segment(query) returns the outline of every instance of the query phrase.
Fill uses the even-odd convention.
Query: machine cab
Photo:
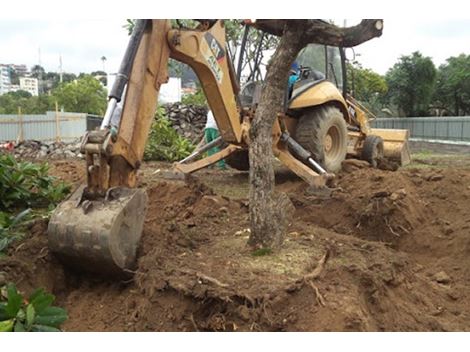
[[[344,87],[343,80],[343,53],[342,48],[328,46],[317,44],[309,44],[302,50],[296,60],[298,66],[297,79],[293,86],[290,99],[294,99],[312,87],[326,80],[332,83],[342,92]]]

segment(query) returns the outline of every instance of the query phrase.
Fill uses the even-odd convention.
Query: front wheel
[[[361,155],[361,159],[369,162],[373,168],[377,168],[379,159],[383,158],[384,154],[384,146],[382,138],[379,136],[373,135],[369,135],[365,138]]]
[[[348,134],[346,122],[343,115],[339,109],[333,106],[321,106],[310,110],[304,115],[300,117],[295,134],[295,138],[298,143],[312,154],[315,160],[321,164],[328,172],[336,172],[341,170],[342,163],[346,159]]]

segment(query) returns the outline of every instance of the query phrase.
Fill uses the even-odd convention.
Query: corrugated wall
[[[407,129],[410,131],[410,137],[427,140],[442,140],[470,142],[470,117],[415,117],[411,118],[379,118],[372,122],[372,127],[378,128]]]
[[[55,140],[59,139],[65,141],[78,138],[84,135],[87,127],[87,114],[83,113],[75,113],[59,112],[57,115],[56,112],[48,112],[44,115],[0,115],[0,141],[29,140],[38,140],[42,141]]]

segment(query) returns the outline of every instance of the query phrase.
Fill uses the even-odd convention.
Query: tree
[[[28,92],[19,90],[15,92],[10,92],[0,96],[0,113],[5,114],[17,114],[19,106],[23,114],[44,114],[45,112],[54,108],[53,98],[47,95],[33,96]]]
[[[107,92],[97,79],[94,78],[90,75],[84,74],[75,81],[61,84],[53,92],[53,97],[57,99],[58,103],[67,111],[76,112],[81,112],[100,115],[104,114],[106,108],[107,98]]]
[[[104,73],[106,71],[105,68],[105,63],[107,60],[108,59],[104,56],[103,56],[99,59],[102,61],[103,69]]]
[[[39,79],[43,79],[44,78],[46,73],[44,68],[42,66],[38,65],[34,65],[31,69],[31,77]]]
[[[384,97],[388,90],[388,88],[384,77],[367,68],[363,68],[361,64],[356,61],[347,64],[347,79],[351,95],[363,104],[374,113],[378,114],[383,104]]]
[[[15,85],[19,85],[20,84],[19,75],[17,71],[13,68],[11,68],[9,74],[10,72],[10,78],[11,84]]]
[[[95,77],[97,79],[105,86],[107,86],[107,75],[105,71],[98,70],[100,71],[95,71],[91,72],[91,76]]]
[[[451,114],[455,116],[466,115],[470,114],[470,55],[462,54],[456,57],[451,57],[447,59],[447,63],[440,66],[438,72],[434,103],[434,107],[446,110]]]
[[[402,56],[399,60],[386,74],[386,81],[389,88],[388,98],[391,103],[396,104],[399,110],[403,112],[405,116],[425,116],[429,114],[429,108],[436,81],[436,69],[431,58],[422,56],[421,52],[415,52],[408,56]]]
[[[261,20],[255,22],[254,26],[271,34],[282,36],[268,67],[265,82],[265,87],[262,92],[259,104],[251,125],[250,132],[249,158],[250,162],[250,223],[251,231],[248,244],[255,248],[274,248],[281,245],[292,206],[285,194],[278,194],[274,192],[274,176],[272,144],[272,127],[278,113],[282,111],[287,84],[289,68],[302,48],[308,43],[313,42],[330,45],[347,47],[359,44],[374,37],[380,36],[382,32],[382,20],[364,20],[357,26],[346,28],[340,28],[320,20]]]

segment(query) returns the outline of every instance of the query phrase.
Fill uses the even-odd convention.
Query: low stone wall
[[[52,159],[83,158],[83,154],[80,153],[80,138],[71,142],[64,143],[56,142],[46,142],[31,140],[22,142],[16,145],[12,151],[14,155],[21,158],[34,159]]]
[[[194,105],[186,105],[179,103],[169,104],[165,106],[166,115],[170,121],[173,128],[182,136],[190,140],[193,144],[197,144],[202,138],[207,117],[208,108]]]

